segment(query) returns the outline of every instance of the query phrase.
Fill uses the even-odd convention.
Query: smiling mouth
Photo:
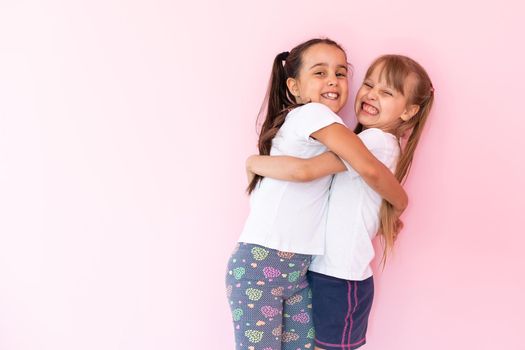
[[[367,113],[371,115],[377,115],[379,112],[379,110],[373,106],[368,104],[364,102],[361,105],[362,110],[363,110]]]
[[[337,100],[339,97],[339,93],[332,92],[329,92],[321,94],[322,97],[326,99],[333,100]]]

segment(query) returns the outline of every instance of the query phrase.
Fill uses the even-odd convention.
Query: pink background
[[[342,43],[355,67],[352,95],[372,59],[383,53],[403,53],[421,62],[434,80],[437,101],[406,187],[411,199],[397,251],[384,272],[376,273],[377,291],[366,350],[523,349],[523,317],[525,310],[523,203],[524,189],[524,91],[523,10],[517,1],[500,1],[491,5],[470,1],[276,1],[129,1],[1,0],[0,5],[0,350],[212,349],[233,349],[233,334],[224,288],[225,265],[248,211],[244,174],[244,158],[256,150],[255,118],[265,91],[273,55],[311,37],[328,36]],[[351,102],[342,114],[352,124]]]

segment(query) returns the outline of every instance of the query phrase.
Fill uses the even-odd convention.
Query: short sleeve
[[[321,129],[334,123],[345,125],[340,117],[336,114],[328,107],[320,103],[311,102],[298,108],[297,112],[294,116],[294,128],[300,137],[305,140],[309,139],[311,134]]]
[[[399,154],[399,147],[394,136],[376,128],[371,128],[365,130],[358,134],[358,136],[370,152],[381,162],[386,166],[393,170]],[[352,167],[349,163],[344,160],[342,160],[351,175],[360,176]]]

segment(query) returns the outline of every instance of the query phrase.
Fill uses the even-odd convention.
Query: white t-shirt
[[[265,177],[251,194],[250,203],[251,210],[238,242],[258,244],[266,247],[283,251],[305,254],[322,254],[324,250],[324,239],[329,188],[333,176],[328,176],[309,182],[291,182]],[[321,143],[310,137],[312,133],[334,123],[344,124],[339,116],[333,112],[325,105],[318,103],[308,103],[289,112],[284,123],[273,140],[270,155],[286,155],[304,158],[310,158],[327,151],[326,147]]]
[[[324,255],[314,257],[309,270],[347,280],[363,280],[373,275],[370,264],[374,256],[374,250],[372,242],[379,228],[379,211],[382,198],[371,188],[349,164],[343,161],[349,170],[335,175],[330,191],[329,205],[327,221],[325,251]],[[366,146],[376,158],[394,172],[399,156],[400,151],[399,144],[395,136],[376,128],[371,128],[363,131],[358,135]]]

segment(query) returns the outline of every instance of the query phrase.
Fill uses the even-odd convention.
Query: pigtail
[[[412,130],[404,148],[401,153],[395,172],[395,176],[402,185],[407,177],[411,167],[414,154],[425,124],[433,103],[433,93],[428,103],[421,107],[419,112],[413,118],[419,118]],[[398,219],[393,206],[383,198],[379,213],[381,229],[380,231],[383,245],[383,255],[380,263],[385,266],[388,253],[392,250],[395,240],[400,228],[398,226]]]
[[[408,135],[406,143],[402,146],[400,157],[396,167],[395,176],[400,183],[403,184],[409,173],[417,146],[431,110],[434,99],[434,89],[427,73],[418,63],[405,56],[389,55],[381,61],[392,66],[403,71],[402,75],[406,78],[409,74],[415,74],[417,78],[417,82],[412,91],[408,103],[418,105],[420,110],[408,121],[401,124],[395,132],[398,138],[404,138]],[[383,256],[380,263],[385,266],[388,254],[392,249],[398,232],[400,228],[398,226],[399,222],[393,206],[389,202],[382,200],[379,214],[380,218],[380,236],[382,240],[383,250]],[[401,86],[400,82],[398,77],[397,85]]]

